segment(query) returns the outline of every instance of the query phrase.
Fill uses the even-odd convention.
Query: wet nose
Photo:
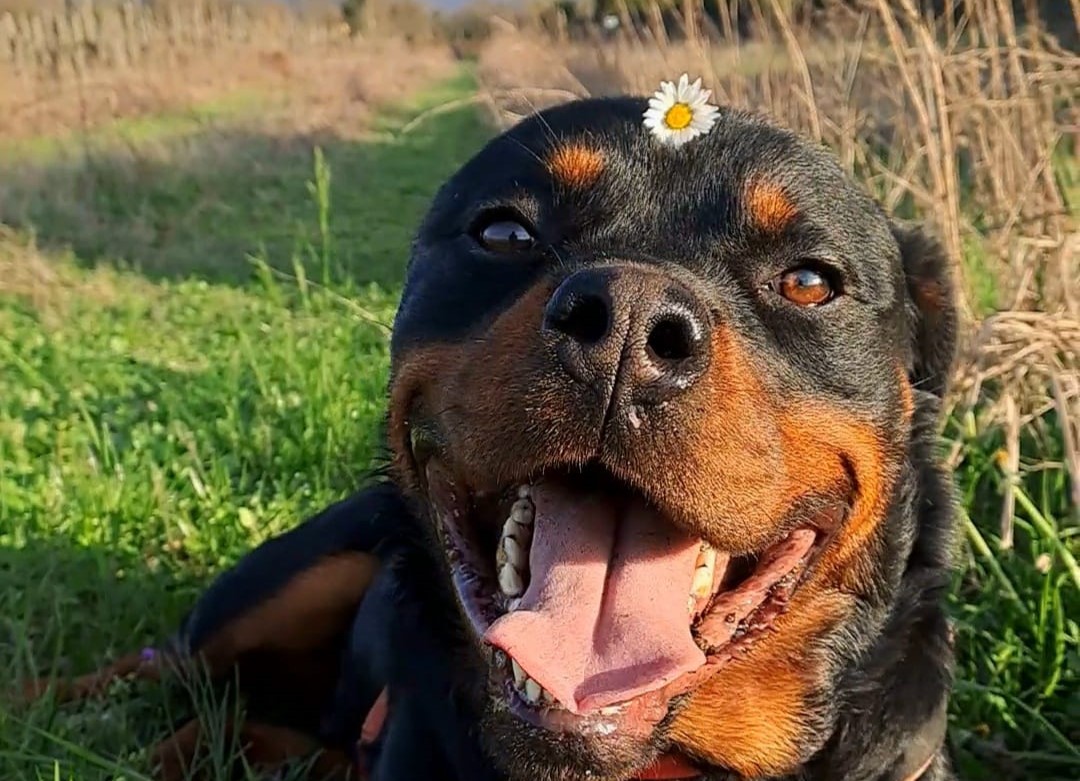
[[[711,324],[708,309],[688,286],[657,269],[608,266],[579,270],[564,280],[552,295],[545,309],[544,328],[556,338],[559,360],[570,376],[608,392],[617,391],[621,397],[615,403],[651,404],[665,401],[692,387],[708,367]]]

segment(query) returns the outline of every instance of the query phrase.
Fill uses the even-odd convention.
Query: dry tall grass
[[[408,94],[423,82],[454,66],[448,49],[428,37],[421,41],[383,24],[376,34],[353,35],[339,13],[289,13],[283,7],[243,5],[227,0],[193,0],[182,2],[87,2],[69,10],[46,3],[8,11],[0,0],[0,140],[81,133],[115,120],[157,115],[252,94],[276,94],[287,102],[303,105],[308,124],[322,122],[355,125],[351,115],[368,105]]]
[[[956,260],[968,330],[952,403],[955,415],[967,415],[980,400],[978,427],[1004,426],[1010,453],[1017,454],[1020,425],[1055,409],[1063,426],[1074,494],[1080,500],[1080,259],[1076,198],[1080,197],[1076,136],[1080,123],[1080,57],[1058,45],[1054,34],[1033,22],[1019,29],[1010,3],[999,0],[953,0],[956,14],[939,20],[919,13],[915,0],[828,1],[816,13],[796,15],[781,0],[721,1],[715,25],[692,3],[682,5],[684,14],[645,12],[637,25],[627,13],[617,37],[591,29],[579,35],[548,40],[505,23],[482,55],[480,69],[502,123],[510,123],[544,103],[564,100],[566,94],[651,93],[659,82],[685,71],[702,75],[719,102],[760,112],[835,149],[843,166],[877,195],[892,214],[928,221]],[[1007,540],[1012,508],[1007,500],[1002,532]],[[752,19],[738,19],[735,9],[750,6]],[[1016,457],[1002,458],[1003,469],[1017,470]]]

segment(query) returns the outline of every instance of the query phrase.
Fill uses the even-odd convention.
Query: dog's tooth
[[[524,526],[531,526],[534,519],[534,505],[530,499],[520,499],[512,505],[510,518],[518,524]]]
[[[512,612],[517,610],[519,608],[522,601],[521,598],[512,598],[507,603],[507,608],[508,612]]]
[[[609,706],[600,709],[601,715],[605,715],[609,716],[618,714],[621,710],[621,706]]]
[[[529,499],[531,496],[531,486],[527,484],[524,484],[518,487],[517,494],[519,499]]]
[[[511,657],[511,664],[513,677],[516,685],[521,686],[527,677],[517,661]]]
[[[530,678],[526,678],[524,684],[524,696],[526,700],[532,704],[537,704],[540,699],[542,689],[537,682]]]
[[[541,687],[540,697],[542,702],[546,705],[550,706],[554,704],[555,702],[554,696],[546,689]]]
[[[502,524],[502,537],[512,537],[518,541],[524,543],[528,541],[528,538],[532,536],[532,529],[526,525],[519,522],[512,516],[507,518],[507,523]]]
[[[695,565],[695,567],[701,566],[707,561],[707,557],[711,556],[714,561],[715,559],[715,551],[708,542],[701,542]]]
[[[504,564],[499,572],[499,585],[504,594],[511,597],[518,597],[524,592],[524,585],[520,574],[511,563]]]
[[[515,537],[508,536],[503,539],[503,544],[508,561],[518,570],[524,569],[527,563],[527,558],[524,550],[519,542]]]
[[[519,542],[523,549],[528,547],[531,540],[532,531],[530,526],[520,524],[511,517],[506,520],[502,532],[502,538],[512,537]]]
[[[706,548],[699,553],[696,568],[694,572],[691,588],[691,595],[698,598],[708,597],[712,590],[716,553],[712,548]]]

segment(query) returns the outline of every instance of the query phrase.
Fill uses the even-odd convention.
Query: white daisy
[[[684,73],[676,84],[672,82],[662,82],[661,87],[649,101],[649,108],[644,114],[644,124],[659,141],[676,147],[710,131],[717,120],[720,109],[708,102],[712,92],[701,88],[701,78],[690,83],[688,75]]]

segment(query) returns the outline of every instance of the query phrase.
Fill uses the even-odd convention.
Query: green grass
[[[966,543],[962,548],[951,607],[956,623],[960,678],[952,701],[952,738],[965,779],[1029,778],[1068,779],[1080,776],[1080,574],[1076,562],[1080,541],[1075,507],[1069,507],[1067,477],[1060,466],[1063,453],[1061,429],[1051,412],[1025,430],[1021,445],[1021,481],[1016,488],[1015,547],[1002,551],[997,531],[1005,479],[997,459],[1004,442],[999,431],[979,431],[974,416],[947,422],[946,435],[963,442],[963,460],[956,473]]]
[[[114,165],[105,146],[90,168],[21,171],[11,186],[26,209],[13,219],[22,229],[0,240],[0,335],[0,681],[12,681],[47,669],[85,671],[116,653],[159,639],[190,605],[201,583],[255,544],[349,491],[376,460],[387,370],[387,334],[412,233],[435,187],[481,144],[487,131],[473,110],[443,113],[402,137],[392,132],[404,119],[470,89],[460,78],[384,115],[365,141],[244,136],[228,139],[228,153],[203,166],[198,152],[220,145],[229,128],[193,129],[164,122],[142,137],[143,149],[120,144]],[[23,711],[0,706],[0,779],[53,779],[55,757],[60,779],[136,778],[147,770],[138,751],[167,728],[162,699],[151,687],[101,706]],[[179,226],[157,250],[133,240],[134,221],[148,217]],[[76,181],[89,196],[84,203],[49,197],[58,181]],[[28,267],[43,270],[31,285],[18,282]],[[213,208],[192,214],[197,193]],[[178,142],[190,155],[176,156]]]
[[[96,147],[114,147],[161,139],[186,133],[197,133],[206,129],[207,125],[217,122],[228,122],[264,109],[272,102],[264,94],[248,91],[236,91],[224,98],[195,105],[188,108],[139,117],[123,117],[90,130],[47,135],[13,142],[0,142],[0,160],[9,164],[20,161],[52,163],[74,151],[82,155]]]
[[[149,278],[200,278],[213,282],[242,283],[252,275],[246,254],[257,250],[275,267],[289,269],[295,256],[316,246],[336,277],[394,287],[408,235],[422,213],[432,189],[461,156],[458,138],[475,137],[479,124],[473,112],[461,111],[438,115],[438,126],[422,125],[403,143],[393,131],[425,106],[408,104],[389,109],[376,120],[365,143],[330,136],[313,137],[279,128],[270,131],[258,121],[258,102],[250,97],[243,102],[196,108],[180,114],[124,122],[110,132],[100,131],[87,140],[52,139],[46,145],[52,165],[13,166],[0,187],[0,219],[35,232],[39,244],[48,251],[73,250],[77,264],[105,264],[136,270]],[[312,147],[320,144],[332,175],[323,203],[311,196]],[[424,95],[423,105],[438,105],[468,89],[468,76],[459,76]],[[39,159],[41,144],[34,142],[7,148],[7,155]],[[330,210],[327,236],[320,234],[320,218]]]
[[[233,107],[125,124],[75,147],[53,141],[7,152],[11,173],[0,186],[0,217],[16,229],[0,236],[0,572],[0,682],[49,670],[79,672],[157,638],[172,627],[208,578],[254,545],[349,491],[376,459],[387,365],[386,325],[392,318],[409,240],[434,187],[479,145],[488,131],[470,108],[438,114],[404,137],[393,130],[425,107],[467,94],[472,86],[464,76],[381,114],[364,140],[269,134]],[[957,478],[968,518],[951,609],[957,621],[960,679],[953,705],[951,738],[968,779],[1080,777],[1079,600],[1071,569],[1080,550],[1075,511],[1067,503],[1060,428],[1049,413],[1027,429],[1015,548],[1001,552],[995,538],[1002,485],[999,433],[981,430],[972,419],[950,421],[946,433],[964,447]],[[120,690],[107,703],[21,709],[0,705],[0,779],[141,779],[147,769],[140,749],[162,735],[175,713],[156,686]]]

